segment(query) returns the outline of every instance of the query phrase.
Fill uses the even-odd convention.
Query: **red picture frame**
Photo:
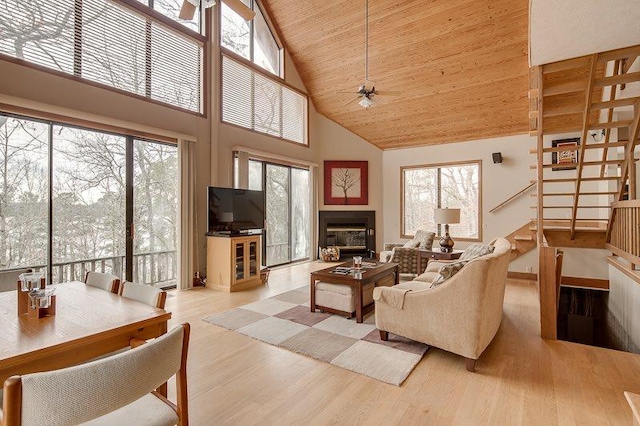
[[[368,161],[324,161],[324,205],[368,205]]]

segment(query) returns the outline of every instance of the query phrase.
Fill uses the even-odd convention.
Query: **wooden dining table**
[[[78,282],[69,282],[54,285],[56,298],[56,315],[38,319],[17,315],[17,291],[0,292],[0,386],[9,377],[13,375],[45,371],[76,365],[100,356],[129,346],[131,338],[148,339],[157,337],[167,332],[167,323],[172,313]]]

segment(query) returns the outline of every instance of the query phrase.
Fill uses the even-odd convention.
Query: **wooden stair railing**
[[[600,209],[609,209],[610,200],[622,200],[629,180],[629,193],[636,193],[634,149],[640,135],[640,96],[625,97],[630,93],[623,93],[625,85],[632,82],[640,82],[640,72],[632,72],[631,67],[640,54],[640,45],[540,66],[533,68],[530,77],[530,134],[537,137],[537,147],[531,150],[531,154],[537,154],[537,176],[535,182],[538,186],[536,211],[538,220],[544,222],[551,217],[545,217],[546,210],[559,212],[563,208],[569,212],[570,222],[569,226],[570,240],[582,240],[585,234],[580,232],[581,219],[599,219],[606,217],[596,212]],[[544,136],[566,132],[579,132],[581,143],[573,148],[544,146]],[[575,165],[545,164],[551,153],[574,151],[577,160]],[[575,177],[569,179],[566,172],[558,178],[544,172],[550,169],[568,169],[575,166]],[[611,129],[628,128],[628,141],[613,139]],[[615,110],[633,108],[633,119],[618,118]],[[592,186],[599,182],[605,183],[616,180],[617,187],[614,192],[603,185]],[[616,209],[605,215],[609,219],[607,238],[610,234]],[[610,153],[620,149],[624,149],[624,159],[610,158]],[[538,227],[537,240],[540,245],[544,240],[544,227]],[[602,131],[603,139],[591,138],[593,130]],[[617,173],[605,176],[607,167],[618,169]],[[553,184],[571,184],[575,186],[569,190]],[[581,203],[581,198],[595,196],[595,203],[590,199]],[[602,196],[609,201],[602,205],[602,198],[597,196]],[[560,202],[546,202],[552,197]],[[563,203],[560,197],[567,197],[568,202]],[[592,156],[585,154],[597,149]]]
[[[500,209],[522,195],[535,186],[536,186],[536,182],[532,182],[527,186],[501,203],[496,206],[490,210],[488,212],[493,213]]]
[[[640,264],[640,200],[615,201],[613,208],[616,213],[612,220],[610,238],[605,247],[613,253],[629,261],[632,269],[636,269]]]

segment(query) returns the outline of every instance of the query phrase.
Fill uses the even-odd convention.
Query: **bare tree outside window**
[[[450,233],[461,238],[479,239],[480,231],[480,184],[479,180],[480,172],[480,162],[475,163],[435,166],[409,167],[402,169],[402,179],[403,201],[402,207],[403,229],[403,235],[414,235],[417,229],[427,229],[441,234],[441,225],[434,222],[434,210],[438,208],[461,208],[461,224],[450,224]]]

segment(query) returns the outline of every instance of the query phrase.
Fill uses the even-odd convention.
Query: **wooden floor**
[[[173,312],[172,326],[187,321],[193,326],[188,360],[190,417],[192,425],[245,424],[492,424],[556,424],[631,425],[631,412],[623,394],[624,389],[640,394],[640,355],[558,341],[544,341],[539,336],[539,312],[535,282],[510,279],[506,291],[503,321],[496,337],[478,361],[476,374],[467,372],[460,357],[432,347],[401,387],[386,384],[252,339],[201,321],[204,317],[307,284],[309,272],[327,265],[313,262],[272,271],[268,287],[232,294],[207,289],[173,292],[167,301],[167,309]]]

